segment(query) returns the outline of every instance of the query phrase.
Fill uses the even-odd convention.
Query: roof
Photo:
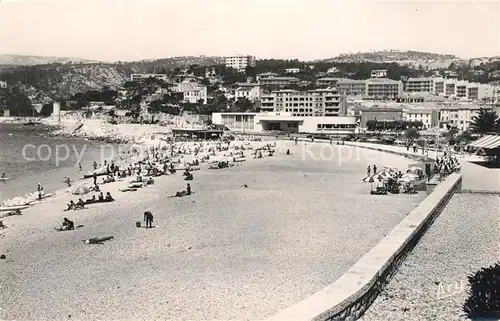
[[[402,84],[402,82],[400,81],[387,78],[371,78],[366,80],[367,83],[383,83]]]
[[[367,81],[363,80],[358,80],[350,79],[344,78],[346,79],[341,79],[337,82],[340,83],[364,83]]]
[[[261,79],[261,81],[274,80],[299,80],[298,78],[294,77],[269,77],[267,78]]]
[[[417,77],[413,78],[409,78],[408,81],[408,82],[413,81],[434,81],[434,78],[428,77]]]
[[[362,109],[358,109],[362,112],[403,112],[403,110],[399,108],[360,108]]]
[[[409,109],[405,111],[406,113],[411,114],[415,113],[430,114],[434,112],[436,112],[436,110],[432,109]]]
[[[491,149],[495,149],[500,147],[500,135],[486,135],[478,140],[469,144],[469,146],[475,147],[478,148]]]

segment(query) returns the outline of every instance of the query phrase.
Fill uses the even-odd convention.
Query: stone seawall
[[[356,320],[364,313],[396,272],[400,265],[451,198],[455,192],[460,191],[463,177],[459,174],[451,174],[442,183],[438,185],[432,193],[383,239],[346,272],[342,277],[326,288],[308,298],[270,317],[266,321],[290,320],[304,321],[308,320],[321,321]]]

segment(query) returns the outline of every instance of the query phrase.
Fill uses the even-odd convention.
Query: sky
[[[360,52],[384,49],[399,49],[454,54],[462,58],[467,58],[500,55],[500,0],[481,0],[459,1],[445,0],[431,1],[377,0],[64,0],[0,0],[0,53],[83,58],[104,61],[124,61],[185,56],[226,56],[238,54],[254,55],[258,58],[280,58],[308,60],[334,57],[341,53]]]

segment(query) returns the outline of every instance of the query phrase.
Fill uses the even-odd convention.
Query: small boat
[[[37,198],[33,200],[27,202],[26,205],[31,205],[35,204],[40,203],[40,200]],[[41,198],[43,199],[51,197],[55,195],[57,193],[46,193],[48,194],[43,194]]]
[[[1,179],[0,177],[0,181],[7,181],[11,179],[11,178],[6,177],[2,177]]]
[[[95,172],[96,176],[99,176],[108,175],[109,173],[107,169],[107,167],[102,167],[98,169],[97,169],[94,171],[89,172],[89,173],[84,175],[83,177],[84,179],[88,178],[92,178],[94,175]]]
[[[0,212],[8,211],[12,211],[21,210],[25,209],[29,207],[29,205],[18,205],[14,206],[8,206],[0,207]]]

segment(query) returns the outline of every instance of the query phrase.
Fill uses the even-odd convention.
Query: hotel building
[[[446,125],[457,128],[462,131],[467,130],[469,127],[473,119],[473,117],[477,115],[480,109],[485,107],[474,106],[468,105],[457,105],[459,106],[444,107],[440,109],[440,113],[439,128],[446,128]]]
[[[339,92],[343,93],[348,96],[362,96],[366,94],[366,81],[364,80],[343,79],[338,81],[336,85]]]
[[[330,88],[326,89],[320,89],[304,91],[288,90],[284,90],[274,91],[270,94],[261,96],[261,112],[284,112],[289,113],[293,116],[316,117],[342,116],[347,114],[347,105],[345,96],[341,95],[336,88]]]
[[[366,91],[365,96],[370,98],[379,99],[394,99],[402,96],[403,90],[403,82],[385,78],[372,78],[367,80],[366,81]]]
[[[198,83],[189,81],[185,81],[176,84],[172,89],[173,92],[183,92],[183,99],[185,102],[196,103],[201,100],[203,101],[203,104],[206,104],[208,99],[207,94],[207,87]]]
[[[255,100],[259,99],[262,93],[261,87],[257,85],[255,86],[250,87],[248,86],[244,86],[240,87],[235,90],[235,99],[241,98],[245,98],[251,101],[255,101]]]
[[[244,55],[235,55],[237,56],[226,57],[225,60],[225,66],[231,68],[233,68],[241,72],[244,72],[247,67],[254,67],[256,63],[256,60],[254,56]]]
[[[423,93],[433,93],[434,91],[434,79],[432,78],[409,78],[407,82],[406,83],[406,89],[405,91],[410,93],[414,92]]]
[[[418,121],[422,122],[424,128],[432,128],[438,126],[439,122],[439,112],[434,109],[408,109],[403,111],[403,120],[413,122],[418,122]]]

